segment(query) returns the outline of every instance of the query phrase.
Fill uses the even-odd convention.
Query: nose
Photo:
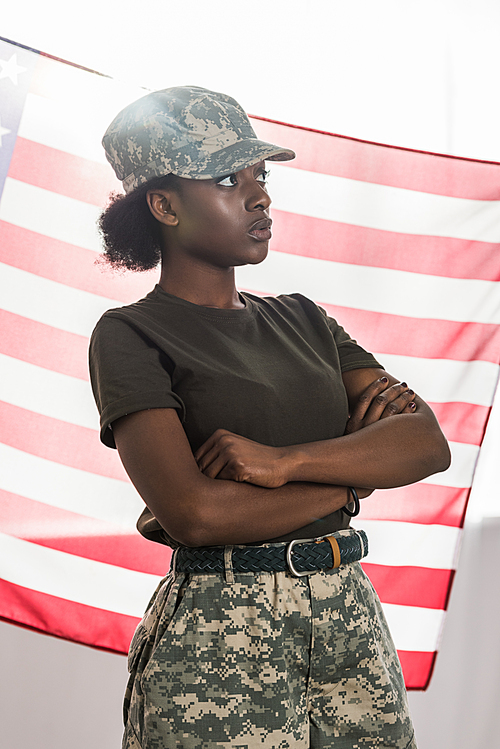
[[[246,200],[246,207],[248,211],[267,210],[270,206],[272,201],[263,184],[256,180],[251,180]]]

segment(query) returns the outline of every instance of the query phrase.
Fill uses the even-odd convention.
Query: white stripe
[[[0,533],[2,556],[0,564],[0,576],[8,582],[49,595],[112,612],[134,617],[141,617],[150,597],[161,579],[157,576],[95,561],[49,548]]]
[[[452,455],[452,459],[450,467],[444,472],[434,474],[426,479],[423,479],[422,483],[460,488],[467,488],[471,486],[478,457],[480,448],[475,445],[450,441],[449,444]]]
[[[396,648],[403,651],[411,651],[432,652],[436,650],[438,644],[445,613],[442,609],[423,608],[414,606],[404,606],[384,603],[382,605]]]
[[[424,400],[437,403],[454,402],[465,402],[488,407],[492,405],[500,370],[498,364],[484,361],[465,361],[442,359],[432,359],[382,353],[374,353],[374,355],[387,371],[405,381],[411,383],[411,388],[421,396]]]
[[[270,192],[275,208],[300,215],[398,233],[456,238],[496,243],[500,242],[500,201],[467,199],[440,195],[328,175],[273,163],[271,167]]]
[[[0,204],[0,219],[20,227],[52,238],[70,244],[97,252],[101,252],[101,245],[96,223],[101,209],[96,206],[7,177]]]
[[[389,566],[401,566],[422,567],[436,569],[451,569],[455,567],[457,545],[462,531],[458,528],[441,525],[433,525],[383,520],[365,520],[360,516],[352,521],[353,528],[366,530],[368,538],[369,552],[363,561],[373,564]]]
[[[325,303],[406,317],[481,323],[500,323],[500,285],[494,282],[474,279],[458,279],[414,273],[404,271],[347,264],[271,251],[265,262],[254,266],[243,266],[237,269],[238,282],[241,287],[271,294],[291,293],[299,291],[309,298]]]
[[[12,405],[73,424],[96,430],[99,428],[99,417],[93,398],[89,382],[56,372],[7,356],[0,354],[0,399]]]
[[[0,443],[0,463],[2,467],[0,474],[0,488],[4,490],[44,504],[123,527],[133,532],[138,517],[144,508],[144,504],[131,483],[91,473],[41,458]]]
[[[122,302],[100,296],[53,281],[6,264],[0,264],[0,302],[2,309],[58,329],[88,338],[100,317],[107,309],[124,306]]]

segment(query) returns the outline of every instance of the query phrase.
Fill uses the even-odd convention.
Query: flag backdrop
[[[0,319],[0,619],[111,651],[124,652],[152,591],[168,569],[170,550],[139,537],[134,525],[143,505],[121,467],[117,454],[99,444],[97,413],[88,383],[86,346],[93,326],[105,309],[135,300],[151,289],[158,274],[115,274],[95,266],[99,243],[94,222],[110,191],[119,187],[99,145],[103,131],[119,109],[145,92],[11,44],[0,41]],[[472,161],[388,147],[253,118],[260,137],[294,148],[299,156],[291,164],[271,165],[270,191],[273,198],[274,236],[269,258],[260,266],[239,269],[239,286],[258,294],[300,291],[318,302],[395,375],[405,380],[432,405],[452,446],[452,468],[411,487],[377,492],[364,502],[356,524],[368,531],[371,550],[364,566],[380,596],[397,646],[408,688],[425,688],[430,678],[455,566],[457,547],[472,479],[499,373],[500,164]]]

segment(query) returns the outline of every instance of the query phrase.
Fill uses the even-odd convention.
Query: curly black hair
[[[179,180],[175,175],[171,174],[162,177],[154,178],[127,195],[114,193],[110,197],[110,202],[98,219],[98,227],[105,247],[99,261],[104,262],[116,270],[147,271],[155,268],[161,262],[161,236],[160,225],[150,211],[146,197],[148,191],[158,189],[174,189],[178,191],[180,187]]]

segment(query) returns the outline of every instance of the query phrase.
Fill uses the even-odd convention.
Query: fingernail
[[[414,395],[414,391],[410,389],[408,389],[407,392],[407,394],[412,395]]]
[[[407,387],[407,383],[406,382],[402,382],[399,384],[403,387]]]
[[[382,383],[386,383],[388,382],[388,378],[387,377],[384,377],[380,378],[380,380]]]
[[[415,410],[416,408],[416,404],[413,402],[409,404],[410,411],[411,410]]]

